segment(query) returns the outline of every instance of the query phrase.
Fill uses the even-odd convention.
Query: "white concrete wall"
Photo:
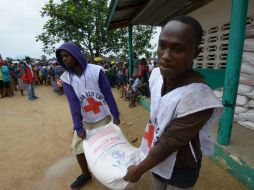
[[[206,34],[203,37],[203,44],[201,44],[203,51],[194,62],[194,67],[201,68],[212,68],[217,69],[226,67],[226,63],[228,40],[229,28],[226,24],[230,23],[231,12],[232,0],[214,0],[206,5],[190,13],[189,15],[197,19],[201,24]],[[249,0],[248,11],[247,16],[251,16],[251,23],[254,24],[254,0]],[[209,29],[214,28],[212,33]]]
[[[232,0],[215,0],[189,14],[191,16],[199,20],[203,27],[205,28],[217,25],[221,25],[222,24],[230,21],[231,12]],[[254,0],[249,0],[248,12],[248,16],[253,15],[254,13]]]

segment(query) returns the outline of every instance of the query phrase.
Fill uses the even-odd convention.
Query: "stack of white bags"
[[[254,130],[254,25],[251,25],[246,28],[246,33],[245,37],[241,68],[240,79],[238,89],[238,93],[236,103],[235,111],[234,120],[241,125],[250,129]],[[220,90],[215,90],[214,92],[220,99],[222,96],[222,89]]]

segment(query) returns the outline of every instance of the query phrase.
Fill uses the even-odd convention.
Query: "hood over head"
[[[86,68],[87,64],[87,62],[85,58],[83,53],[82,53],[80,49],[76,44],[68,42],[64,43],[56,50],[56,57],[61,66],[67,71],[73,73],[74,73],[72,69],[68,67],[64,64],[60,55],[60,51],[63,50],[64,50],[72,55],[75,59],[82,67],[83,73]]]

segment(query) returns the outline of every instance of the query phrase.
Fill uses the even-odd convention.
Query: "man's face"
[[[78,66],[78,64],[73,56],[69,53],[66,51],[62,50],[60,51],[60,55],[62,59],[62,60],[67,67],[74,68],[77,64]]]
[[[188,70],[192,68],[193,60],[197,55],[198,50],[197,49],[197,42],[195,34],[193,29],[190,25],[177,21],[171,21],[163,28],[160,34],[157,52],[158,56],[158,60],[160,65],[160,70],[163,77],[168,78],[172,78],[180,76]]]

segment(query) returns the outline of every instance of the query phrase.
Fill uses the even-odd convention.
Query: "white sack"
[[[254,75],[254,66],[245,62],[242,62],[241,67],[241,73],[246,73],[247,74]]]
[[[252,65],[254,65],[254,52],[243,52],[242,59],[242,61],[248,63]]]
[[[242,75],[240,75],[240,80],[239,78],[240,82],[242,80],[250,80],[248,78]]]
[[[240,120],[239,115],[235,113],[234,116],[234,121],[239,121]]]
[[[254,38],[254,25],[248,25],[250,26],[246,27],[245,38]]]
[[[254,108],[254,100],[250,100],[248,103],[244,104],[244,107],[250,108]]]
[[[240,77],[241,76],[245,78],[250,80],[254,80],[254,75],[252,75],[244,73],[240,73]]]
[[[254,122],[254,112],[246,112],[244,113],[240,113],[238,114],[241,119],[249,121]]]
[[[236,104],[237,105],[242,105],[246,104],[249,100],[246,96],[237,95]]]
[[[254,91],[252,91],[248,93],[245,95],[251,99],[254,99]]]
[[[244,42],[244,48],[243,46],[244,50],[245,51],[250,52],[254,52],[254,38],[247,38],[249,39],[245,39]]]
[[[251,85],[253,86],[254,84],[254,75],[250,75],[245,73],[240,73],[240,77],[239,82],[240,84]]]
[[[254,130],[254,123],[249,121],[238,121],[236,122],[240,124],[240,125],[252,130]]]
[[[95,129],[91,131],[88,131],[86,140],[83,141],[83,146],[88,165],[90,169],[93,174],[100,182],[106,186],[111,189],[120,190],[128,188],[133,184],[128,182],[127,182],[122,179],[127,173],[127,168],[132,165],[137,165],[142,160],[141,155],[141,151],[130,144],[128,142],[122,133],[119,127],[111,123],[109,124]]]
[[[248,108],[240,106],[235,106],[235,112],[236,114],[246,112],[248,111]]]
[[[253,90],[253,87],[249,85],[239,84],[238,89],[238,94],[242,95],[246,95],[246,93],[248,93]]]

